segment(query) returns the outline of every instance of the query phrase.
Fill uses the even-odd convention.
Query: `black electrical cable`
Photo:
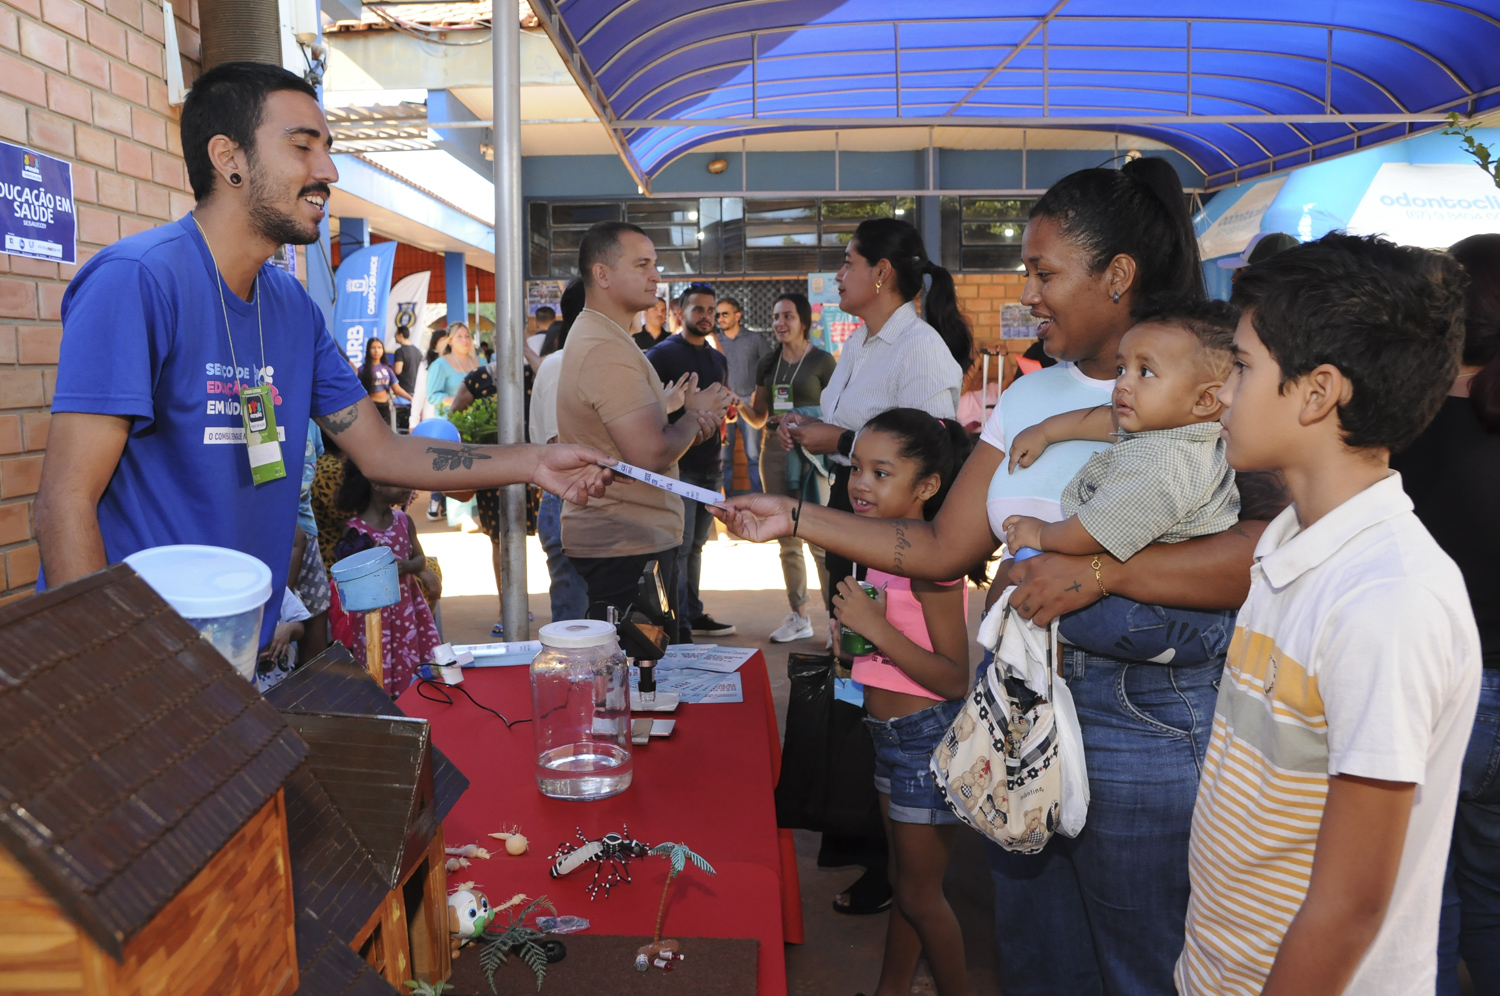
[[[429,678],[419,678],[416,686],[417,694],[425,700],[442,704],[451,705],[456,704],[447,691],[455,689],[461,692],[476,706],[500,719],[508,729],[520,724],[532,721],[531,717],[510,721],[501,713],[481,703],[466,689],[459,685],[448,685]],[[429,685],[439,691],[440,698],[427,694],[425,690]]]

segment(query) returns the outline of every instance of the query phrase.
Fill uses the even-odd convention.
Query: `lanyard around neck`
[[[214,266],[215,281],[218,288],[222,309],[235,377],[238,381],[239,371],[227,310],[227,305],[223,290],[223,281],[214,252],[203,227],[194,214],[193,219],[207,247]],[[266,368],[262,319],[261,314],[261,296],[259,292],[259,274],[257,273],[252,286],[252,295],[255,300],[256,306],[261,358],[261,367],[252,379],[257,381],[264,376]]]

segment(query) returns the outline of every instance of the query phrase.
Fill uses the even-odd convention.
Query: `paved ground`
[[[832,912],[832,898],[859,876],[861,869],[820,870],[816,865],[818,834],[796,832],[806,937],[805,944],[786,948],[788,983],[792,996],[844,996],[873,992],[878,977],[887,913],[857,918]],[[788,611],[775,546],[712,542],[705,553],[704,600],[709,613],[738,627],[738,634],[717,641],[726,645],[761,647],[765,649],[778,716],[784,721],[788,689],[785,666],[788,651],[821,651],[823,638],[786,645],[769,644],[768,637]],[[454,642],[485,642],[499,614],[488,541],[482,535],[461,533],[423,518],[425,503],[412,505],[427,553],[440,556],[445,576],[445,595],[441,602],[445,637]],[[991,920],[992,891],[978,836],[962,832],[946,877],[947,894],[958,913],[965,935],[972,993],[976,996],[997,996]],[[528,552],[533,629],[550,621],[543,556],[534,539]],[[923,967],[912,993],[936,992]],[[826,618],[820,609],[814,616],[814,625],[822,634]]]

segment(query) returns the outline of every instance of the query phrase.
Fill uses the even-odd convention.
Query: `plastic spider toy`
[[[577,847],[569,842],[561,843],[553,856],[554,862],[549,871],[551,878],[558,878],[576,870],[591,861],[596,863],[595,875],[586,890],[592,902],[601,886],[607,899],[612,886],[621,882],[631,882],[628,865],[631,859],[645,857],[650,849],[649,845],[631,838],[627,827],[622,827],[622,833],[609,833],[596,840],[592,840],[583,835],[580,827],[577,832],[581,845]]]

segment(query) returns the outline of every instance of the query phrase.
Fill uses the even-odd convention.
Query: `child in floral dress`
[[[343,483],[339,491],[337,505],[363,510],[351,519],[338,547],[340,557],[378,545],[390,548],[396,557],[401,601],[382,610],[382,640],[385,664],[384,679],[385,691],[394,698],[407,688],[418,665],[431,659],[441,641],[432,612],[422,593],[422,585],[435,592],[441,587],[438,578],[430,571],[412,520],[403,510],[413,496],[410,489],[371,483],[351,461],[346,465]],[[334,638],[345,644],[359,661],[365,659],[365,633],[363,613],[344,611],[335,584],[329,614]]]

